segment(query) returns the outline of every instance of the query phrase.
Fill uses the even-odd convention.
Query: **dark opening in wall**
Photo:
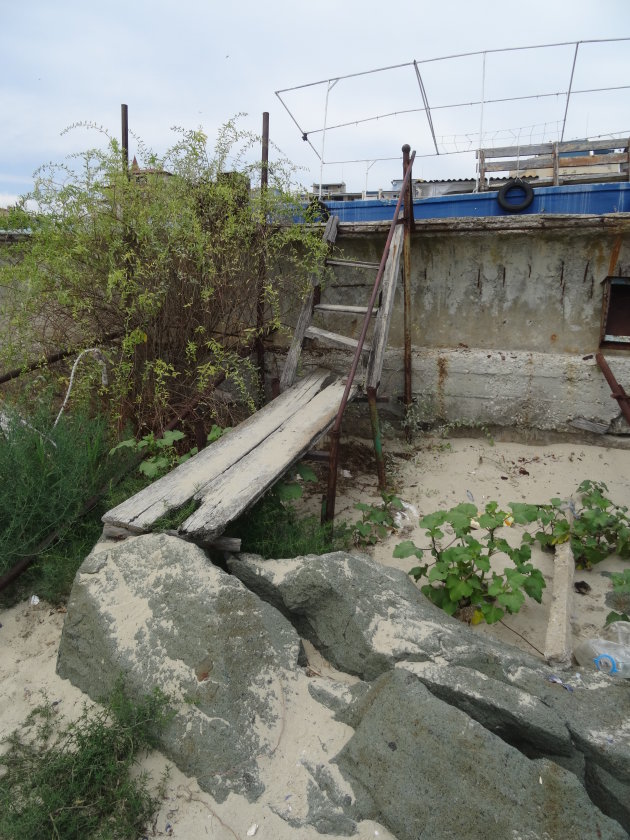
[[[602,322],[600,341],[601,345],[619,345],[630,349],[630,278],[622,277],[607,277],[603,282],[604,288]]]

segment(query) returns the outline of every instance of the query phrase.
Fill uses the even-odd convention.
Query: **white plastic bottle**
[[[574,655],[580,665],[587,666],[593,665],[599,670],[618,677],[630,679],[630,622],[615,622],[602,632],[602,637],[583,641],[574,649]]]

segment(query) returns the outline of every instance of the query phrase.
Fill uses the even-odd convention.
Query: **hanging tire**
[[[534,198],[534,193],[533,189],[529,183],[519,178],[515,178],[507,181],[500,189],[497,196],[498,203],[503,210],[512,213],[519,212],[528,208],[531,204]],[[523,195],[522,200],[518,202],[511,202],[507,200],[507,193],[515,189],[519,189]]]

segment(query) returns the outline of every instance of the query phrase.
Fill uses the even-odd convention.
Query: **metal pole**
[[[367,388],[367,394],[374,445],[377,470],[378,484],[378,489],[383,492],[386,488],[385,463],[382,448],[382,441],[376,399],[376,388],[372,386]]]
[[[256,342],[256,349],[261,395],[261,402],[264,403],[265,371],[265,353],[263,337],[265,302],[266,265],[265,242],[266,238],[265,201],[268,185],[269,130],[269,113],[263,111],[261,170],[261,204],[263,212],[260,235],[261,239],[261,248],[259,262],[256,314],[257,337]]]
[[[122,160],[124,171],[127,172],[129,165],[129,143],[128,120],[128,108],[127,104],[121,104],[121,136],[122,156]]]
[[[411,232],[413,216],[412,193],[411,176],[407,180],[407,186],[404,192],[404,223],[403,256],[404,312],[404,402],[405,406],[410,406],[412,402],[412,380],[411,343]],[[403,180],[410,165],[410,146],[406,144],[402,146],[403,158]]]

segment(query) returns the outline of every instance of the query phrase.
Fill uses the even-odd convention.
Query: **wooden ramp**
[[[220,439],[137,494],[103,515],[105,525],[115,526],[136,534],[148,531],[160,517],[183,506],[194,497],[199,503],[197,509],[179,528],[180,535],[201,543],[210,543],[222,534],[229,523],[236,519],[263,495],[293,463],[297,462],[330,427],[335,420],[346,382],[323,369],[317,369]]]

